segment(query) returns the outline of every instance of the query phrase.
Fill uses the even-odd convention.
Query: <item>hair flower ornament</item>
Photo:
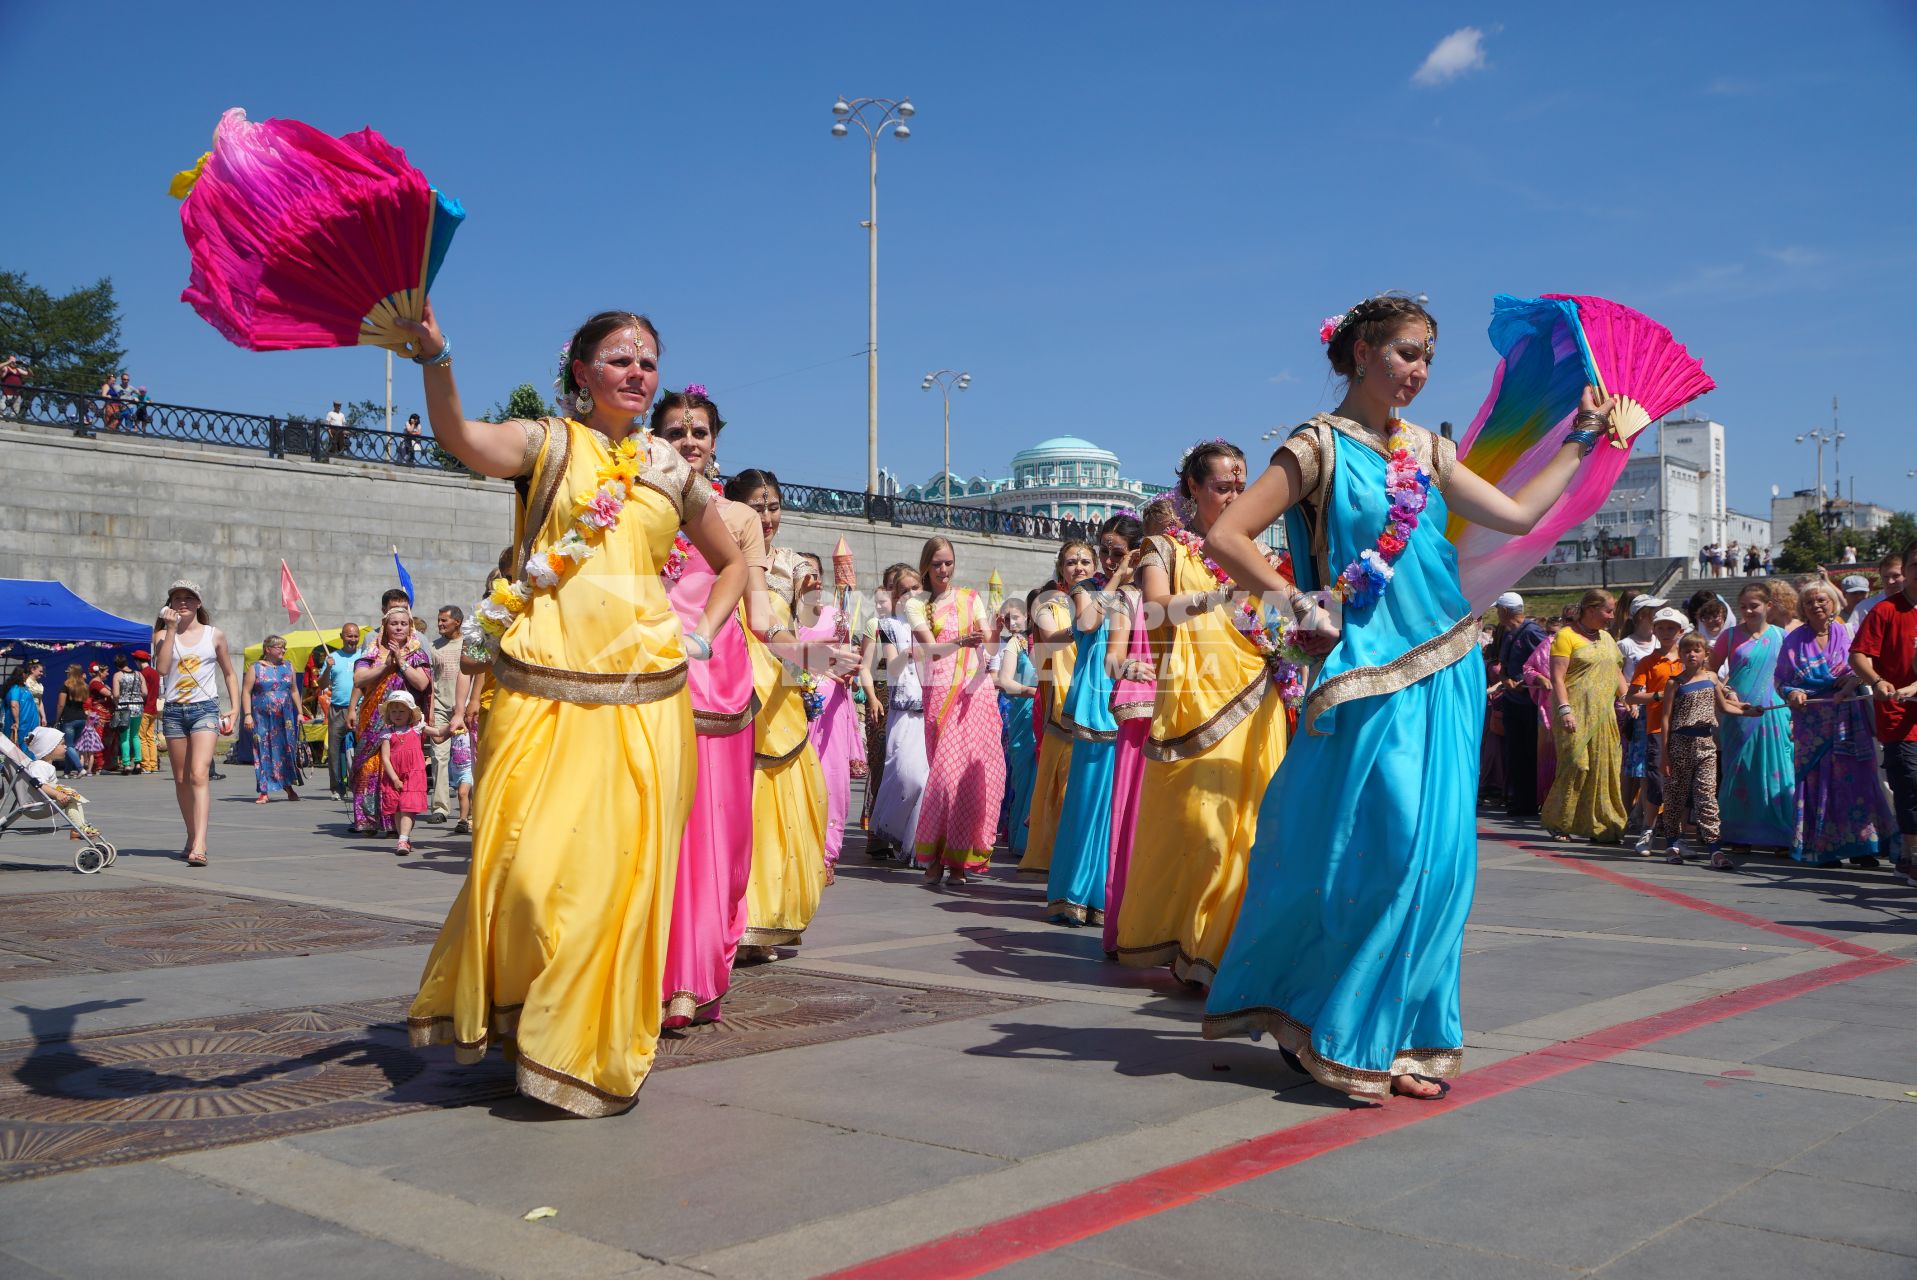
[[[682,394],[687,397],[710,398],[707,387],[701,383],[689,383],[684,388]]]
[[[1321,343],[1327,345],[1332,341],[1339,329],[1347,318],[1346,314],[1342,313],[1326,317],[1322,322],[1318,335]]]

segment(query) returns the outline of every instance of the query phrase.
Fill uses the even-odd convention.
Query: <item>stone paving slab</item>
[[[1671,1280],[1675,1277],[1843,1277],[1847,1280],[1910,1280],[1912,1270],[1906,1257],[1836,1242],[1807,1239],[1770,1230],[1735,1226],[1706,1219],[1696,1219],[1677,1225],[1593,1273],[1605,1280]]]
[[[0,1187],[0,1224],[33,1214],[43,1198],[111,1199],[153,1226],[142,1236],[114,1222],[91,1254],[49,1252],[74,1219],[52,1215],[28,1248],[0,1236],[0,1274],[116,1274],[181,1233],[203,1276],[246,1254],[256,1228],[320,1242],[335,1275],[539,1274],[519,1240],[575,1244],[581,1274],[701,1274],[735,1280],[808,1276],[1016,1214],[1242,1140],[1343,1112],[1340,1099],[1286,1071],[1268,1045],[1200,1040],[1201,1002],[1160,971],[1127,971],[1101,961],[1096,933],[1044,924],[1041,884],[1016,882],[1002,863],[990,881],[958,893],[926,893],[910,871],[864,862],[856,837],[802,949],[773,970],[998,994],[1043,1003],[655,1074],[632,1114],[604,1122],[571,1121],[516,1097]],[[1917,967],[1809,992],[1486,1100],[1413,1111],[1418,1121],[1010,1266],[998,1275],[1085,1276],[1735,1275],[1741,1280],[1913,1276],[1910,1153],[1917,1115],[1897,1082],[1917,1063]],[[1824,968],[1840,958],[1810,944],[1597,879],[1579,864],[1758,917],[1917,954],[1917,894],[1882,871],[1815,870],[1758,858],[1733,877],[1576,845],[1549,845],[1552,859],[1486,841],[1463,973],[1468,1070],[1614,1023],[1708,1000],[1713,992]],[[195,873],[169,857],[178,835],[163,784],[101,779],[94,810],[129,856],[98,878],[72,876],[61,845],[8,840],[0,852],[0,906],[7,897],[143,885],[379,916],[399,927],[437,923],[466,869],[462,843],[428,829],[429,857],[393,858],[384,843],[344,838],[342,809],[329,801],[252,806],[247,771],[232,768],[215,815],[215,866]],[[418,974],[418,943],[352,951],[0,982],[0,1029],[26,1019],[12,1007],[74,1007],[74,1034],[247,1012],[279,985],[313,1000],[405,1001]],[[491,1256],[446,1237],[406,1237],[409,1211],[501,1243]],[[519,1219],[538,1203],[561,1213],[537,1225]],[[162,1184],[189,1178],[191,1197]]]
[[[209,1277],[270,1276],[277,1280],[334,1280],[342,1276],[403,1276],[434,1280],[469,1280],[482,1274],[217,1186],[157,1163],[90,1171],[83,1187],[68,1178],[47,1179],[0,1188],[0,1256],[60,1277],[138,1276],[143,1280],[205,1280]]]
[[[1382,1230],[1257,1208],[1224,1200],[1206,1200],[1134,1222],[1061,1250],[1069,1258],[1134,1269],[1165,1277],[1234,1276],[1335,1277],[1363,1280],[1399,1276],[1429,1277],[1433,1280],[1544,1280],[1568,1275],[1562,1268],[1502,1253],[1488,1244],[1425,1237],[1403,1224]],[[1015,1268],[997,1274],[1019,1275]]]

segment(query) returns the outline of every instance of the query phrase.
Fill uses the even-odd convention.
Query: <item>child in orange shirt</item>
[[[1680,671],[1682,665],[1677,655],[1677,643],[1689,628],[1688,621],[1679,610],[1665,606],[1657,612],[1651,623],[1658,649],[1640,659],[1630,678],[1630,686],[1625,699],[1628,704],[1646,707],[1646,744],[1645,781],[1637,797],[1643,832],[1636,844],[1637,853],[1644,855],[1651,854],[1652,833],[1662,801],[1663,790],[1660,763],[1663,752],[1664,709],[1662,695],[1668,680]]]

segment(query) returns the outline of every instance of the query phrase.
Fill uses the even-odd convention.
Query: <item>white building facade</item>
[[[1122,508],[1136,511],[1165,487],[1123,477],[1117,455],[1077,436],[1058,436],[1018,452],[1012,459],[1010,478],[950,476],[950,502],[956,505],[1098,522]],[[933,502],[946,501],[946,477],[942,471],[922,483],[907,485],[898,491],[901,498]]]
[[[1769,545],[1769,521],[1730,510],[1726,498],[1726,430],[1723,424],[1704,418],[1667,418],[1655,423],[1637,438],[1633,454],[1615,488],[1592,518],[1568,530],[1550,557],[1555,563],[1598,557],[1602,545],[1614,556],[1682,556],[1694,562],[1700,549],[1707,544]]]

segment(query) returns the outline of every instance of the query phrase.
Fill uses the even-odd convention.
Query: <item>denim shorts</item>
[[[197,732],[217,733],[219,719],[217,699],[209,699],[189,704],[169,704],[165,706],[162,719],[164,736],[168,739],[184,739]]]

